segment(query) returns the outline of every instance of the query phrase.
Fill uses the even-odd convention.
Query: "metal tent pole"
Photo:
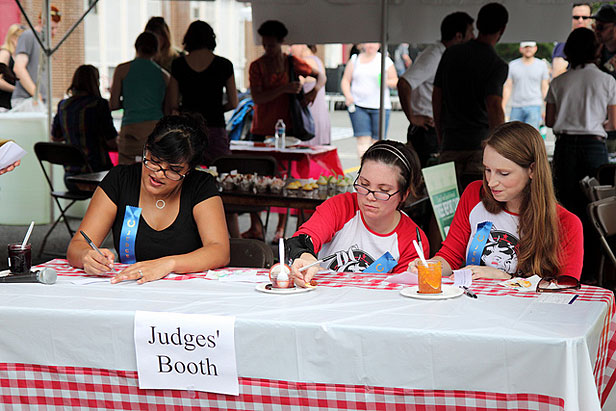
[[[388,10],[388,0],[381,0],[381,66],[380,70],[381,74],[380,83],[379,125],[378,140],[383,140],[385,129],[385,110],[384,106],[385,102],[385,92],[388,92],[387,83],[387,73],[385,68],[387,55],[387,32]]]

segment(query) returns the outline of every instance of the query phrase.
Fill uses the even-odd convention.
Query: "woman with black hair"
[[[217,157],[230,154],[229,142],[225,126],[224,113],[237,107],[238,101],[233,65],[230,61],[213,53],[216,46],[216,35],[208,23],[201,21],[194,21],[189,27],[185,35],[183,43],[188,55],[180,57],[173,61],[171,69],[171,77],[167,93],[167,112],[173,114],[180,112],[194,112],[199,113],[205,118],[207,127],[210,144],[204,158],[205,164],[209,164]],[[226,101],[223,105],[223,90],[225,90]]]
[[[144,147],[142,163],[114,167],[97,188],[78,231],[83,230],[98,247],[111,229],[120,262],[132,265],[113,276],[112,283],[128,280],[137,280],[142,283],[159,279],[172,272],[181,273],[205,271],[226,265],[229,260],[229,244],[223,206],[214,179],[209,174],[195,171],[207,146],[207,139],[201,118],[185,116],[166,116],[159,121]],[[86,273],[96,275],[108,272],[113,268],[114,255],[109,249],[100,249],[103,255],[92,249],[78,232],[70,242],[67,252],[68,261],[72,266],[84,269]]]
[[[325,201],[307,222],[302,225],[292,238],[286,241],[287,254],[292,262],[292,272],[298,285],[305,286],[321,267],[313,266],[302,273],[298,270],[320,258],[330,257],[322,266],[337,271],[364,271],[379,259],[382,266],[368,272],[404,272],[411,261],[418,257],[412,242],[419,234],[425,255],[429,257],[429,246],[427,237],[401,209],[409,197],[414,197],[421,182],[420,164],[417,156],[401,143],[394,141],[380,141],[371,146],[362,157],[360,170],[354,184],[355,192],[340,194]]]
[[[108,151],[118,151],[117,140],[118,134],[115,128],[107,100],[102,99],[99,88],[100,84],[98,69],[91,65],[81,65],[76,69],[67,92],[69,97],[59,102],[56,115],[53,120],[51,134],[53,141],[64,141],[69,144],[79,147],[85,154],[91,170],[95,172],[111,169],[113,167]],[[85,166],[65,166],[65,186],[72,191],[78,190],[75,184],[68,181],[67,177],[91,171]]]

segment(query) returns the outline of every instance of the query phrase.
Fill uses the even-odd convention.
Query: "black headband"
[[[377,144],[379,145],[374,145],[369,148],[366,153],[373,151],[380,150],[384,150],[389,152],[393,154],[400,159],[407,169],[410,174],[411,172],[411,166],[409,161],[399,149],[394,146],[382,144]]]

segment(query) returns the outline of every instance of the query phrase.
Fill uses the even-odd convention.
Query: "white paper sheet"
[[[0,146],[0,169],[6,168],[22,158],[26,153],[26,151],[13,141],[8,141]]]

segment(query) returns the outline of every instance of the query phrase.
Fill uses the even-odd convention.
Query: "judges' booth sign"
[[[193,314],[186,314],[136,311],[135,315],[134,334],[138,371],[139,389],[169,389],[201,391],[233,395],[239,395],[239,387],[237,374],[234,335],[234,317]]]
[[[422,169],[424,179],[441,235],[442,239],[446,237],[459,201],[459,195],[456,177],[455,167],[453,162],[446,163]]]

